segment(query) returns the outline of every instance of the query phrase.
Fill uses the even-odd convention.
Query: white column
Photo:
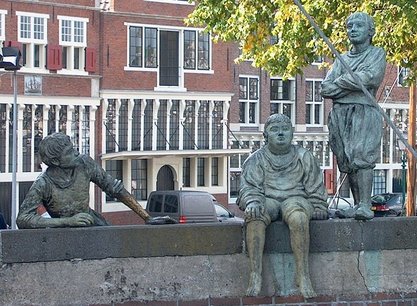
[[[66,133],[67,135],[71,135],[72,120],[74,109],[74,105],[68,105],[67,108],[67,118],[66,129]]]
[[[23,170],[23,147],[22,143],[23,139],[23,112],[24,114],[25,105],[23,104],[18,104],[17,107],[18,111],[17,134],[17,173],[22,172]]]
[[[106,133],[107,115],[108,103],[108,99],[103,99],[102,102],[102,130],[103,132],[101,133],[102,141],[101,140],[102,145],[101,154],[105,154],[107,152],[106,149]]]
[[[228,135],[229,135],[227,127],[228,121],[228,113],[230,106],[230,100],[226,101],[224,101],[223,108],[223,120],[221,121],[223,126],[223,149],[227,149],[228,147]]]
[[[133,99],[129,99],[128,102],[128,119],[127,134],[128,132],[127,139],[127,149],[128,151],[132,151],[132,133],[133,127],[132,129],[133,123],[133,115],[134,105],[134,101]]]
[[[114,141],[116,142],[115,145],[115,152],[119,152],[120,147],[119,146],[119,129],[120,113],[121,101],[120,99],[116,99],[115,104],[115,130]]]
[[[171,141],[170,136],[170,131],[171,111],[170,113],[173,104],[171,99],[167,101],[167,114],[166,130],[166,139],[168,140],[166,144],[166,150],[170,150],[170,145]]]
[[[154,101],[153,99],[153,109],[152,128],[152,151],[157,150],[157,135],[158,133],[156,124],[158,123],[158,113],[160,105],[160,101],[159,99],[155,99]]]
[[[209,102],[209,129],[208,133],[209,141],[209,149],[212,149],[213,137],[213,118],[214,102],[215,101],[211,100]]]
[[[183,146],[184,138],[183,133],[184,127],[183,129],[184,118],[184,114],[186,106],[186,104],[185,100],[180,100],[179,105],[179,127],[178,131],[179,135],[179,150],[183,150]]]
[[[45,104],[43,107],[43,111],[42,120],[43,120],[42,125],[43,129],[42,130],[42,136],[45,137],[48,133],[48,129],[49,115],[49,111],[51,106],[49,104]]]
[[[195,103],[194,116],[194,149],[197,150],[198,142],[199,142],[198,131],[198,121],[199,115],[200,101],[196,101]]]
[[[93,105],[95,106],[90,106],[89,123],[89,135],[90,139],[89,146],[90,155],[94,160],[95,156],[95,139],[96,133],[95,126],[96,116],[97,106]]]
[[[32,118],[31,123],[31,132],[32,130],[31,137],[31,142],[30,161],[30,171],[33,172],[34,172],[34,166],[35,154],[34,149],[35,141],[34,143],[35,126],[35,122],[34,117],[35,119],[35,113],[37,106],[38,105],[32,105],[31,114]]]
[[[11,124],[10,112],[12,105],[13,104],[6,104],[6,134],[5,153],[5,173],[9,173],[10,170],[10,172],[13,171],[9,169],[9,164],[10,156],[9,151],[10,153],[10,148],[12,145],[10,141],[10,136],[9,138],[10,132],[10,122]]]
[[[59,120],[61,105],[57,105],[55,109],[55,132],[58,132],[59,130]]]
[[[145,109],[147,105],[147,103],[146,99],[142,99],[141,102],[141,118],[140,123],[141,127],[140,138],[140,151],[143,151],[144,149],[144,136],[145,134],[144,127]]]

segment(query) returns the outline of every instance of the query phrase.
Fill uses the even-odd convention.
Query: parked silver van
[[[218,222],[218,221],[214,205],[217,201],[210,193],[201,191],[176,190],[174,191],[152,191],[148,198],[146,209],[152,217],[159,217],[168,216],[180,223],[195,223]]]

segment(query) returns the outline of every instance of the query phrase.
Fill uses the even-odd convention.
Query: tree
[[[238,60],[252,59],[255,66],[263,68],[273,75],[289,77],[299,73],[319,55],[332,56],[330,50],[292,0],[197,0],[195,9],[185,21],[189,24],[202,26],[213,35],[214,40],[233,41],[238,42],[243,52]],[[387,53],[387,60],[396,65],[412,69],[417,61],[417,49],[415,45],[417,38],[417,4],[415,0],[306,0],[302,2],[306,10],[314,19],[339,52],[345,51],[348,45],[348,41],[345,28],[345,20],[352,13],[356,11],[364,11],[374,17],[376,28],[376,34],[373,39],[373,43],[384,48]]]

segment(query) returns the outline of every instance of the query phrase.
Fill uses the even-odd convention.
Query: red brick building
[[[68,133],[79,151],[92,156],[115,177],[120,178],[140,203],[144,205],[150,192],[157,189],[197,189],[209,191],[223,204],[233,203],[237,192],[241,165],[247,155],[262,144],[263,123],[271,113],[282,112],[290,116],[295,127],[295,141],[314,151],[325,173],[325,183],[332,194],[335,190],[336,171],[327,141],[327,115],[332,104],[322,99],[319,92],[320,84],[327,71],[314,64],[302,74],[286,81],[278,76],[271,76],[247,62],[235,65],[234,60],[239,54],[238,46],[231,43],[213,43],[209,34],[198,28],[185,26],[183,19],[193,10],[193,5],[183,0],[96,1],[92,0],[46,1],[0,0],[0,40],[6,46],[18,46],[22,52],[22,67],[17,74],[18,106],[17,202],[21,204],[28,189],[42,170],[37,152],[38,141],[44,135],[57,131]],[[4,200],[0,207],[11,224],[11,160],[13,96],[12,73],[3,73],[0,78],[0,193]],[[398,190],[400,172],[400,154],[395,145],[396,136],[387,128],[381,152],[381,161],[376,168],[374,192]],[[381,102],[388,95],[383,107],[398,124],[407,120],[408,89],[397,86],[397,67],[388,67],[386,80],[381,90]],[[111,222],[124,224],[141,222],[126,207],[96,189],[91,194],[91,206],[104,213]]]

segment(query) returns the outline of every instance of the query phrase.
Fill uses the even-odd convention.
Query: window
[[[258,77],[239,77],[239,123],[253,124],[258,122],[259,100],[259,92],[258,88],[259,86],[259,82]]]
[[[217,157],[213,157],[211,161],[212,163],[211,168],[212,166],[211,181],[211,185],[214,186],[219,186],[219,158]]]
[[[294,125],[295,123],[295,80],[271,79],[270,82],[270,110],[271,114],[280,113],[287,115],[291,120]]]
[[[317,55],[313,62],[311,63],[314,65],[319,65],[323,63],[324,61],[324,57],[321,55]]]
[[[157,34],[158,30],[155,28],[151,28],[139,26],[129,26],[129,67],[148,68],[156,68],[158,65],[158,57]]]
[[[87,25],[88,19],[75,18],[71,17],[62,16],[58,16],[59,24],[59,42],[62,47],[62,68],[64,69],[76,71],[84,71],[85,63],[85,49],[87,46]]]
[[[184,69],[191,70],[210,70],[209,60],[210,62],[210,35],[207,33],[191,30],[184,30]]]
[[[197,158],[197,186],[205,186],[205,158]]]
[[[132,160],[132,193],[137,200],[146,200],[147,198],[147,182],[148,184],[147,178],[148,176],[147,161],[146,159],[143,159],[139,160]]]
[[[191,159],[189,158],[183,158],[183,187],[190,187],[191,185]]]
[[[7,13],[8,12],[4,10],[0,10],[0,43],[4,42],[5,40],[5,16]]]
[[[181,29],[169,29],[137,24],[127,24],[128,28],[128,68],[144,68],[157,69],[162,73],[162,69],[170,68],[177,79],[179,67],[183,67],[185,72],[202,71],[209,71],[211,68],[211,41],[210,34],[199,30]],[[166,85],[166,81],[160,82],[162,86],[179,86],[178,79],[175,83],[170,82]]]
[[[322,80],[306,80],[305,92],[306,106],[306,125],[323,125],[323,100],[320,93],[320,87]]]
[[[107,161],[106,162],[106,172],[110,175],[115,179],[118,179],[123,181],[123,161],[121,160],[109,160]],[[117,201],[119,201],[117,199],[110,196],[111,195],[106,194],[106,201],[110,202]]]
[[[408,86],[407,83],[407,78],[409,74],[410,71],[409,68],[402,67],[398,67],[398,79],[397,77],[398,82],[397,85],[400,86],[405,87],[403,86]]]
[[[47,29],[47,23],[48,15],[19,12],[15,12],[18,17],[18,41],[22,43],[22,65],[26,68],[44,69],[46,62]]]
[[[383,169],[379,170],[374,170],[373,173],[373,194],[378,194],[387,192],[386,191],[386,170],[381,170]]]

